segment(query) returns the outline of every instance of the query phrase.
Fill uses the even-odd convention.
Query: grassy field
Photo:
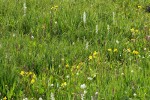
[[[0,99],[3,100],[150,100],[150,38],[147,37],[150,35],[150,13],[145,12],[145,7],[150,3],[149,0],[0,0]]]

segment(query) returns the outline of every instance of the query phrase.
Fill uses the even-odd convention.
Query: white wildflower
[[[95,100],[98,100],[98,92],[95,92]]]
[[[121,73],[121,75],[124,75],[124,73]]]
[[[43,100],[40,96],[39,100]]]
[[[63,61],[64,61],[64,58],[60,59]]]
[[[84,94],[88,93],[86,92],[88,91],[84,90]]]
[[[107,30],[109,34],[110,31],[110,27],[111,26],[107,25]]]
[[[132,73],[135,71],[131,70],[131,74]]]
[[[28,100],[28,98],[23,98],[23,100]]]
[[[80,87],[81,89],[85,89],[86,87],[85,83],[84,85],[83,83]]]
[[[34,39],[34,36],[32,34],[31,39]]]
[[[53,84],[49,85],[52,87],[55,85]]]
[[[134,92],[133,96],[137,96],[136,92],[135,94]]]
[[[85,89],[82,95],[81,93],[81,100],[84,100],[85,96],[85,95],[87,92]]]
[[[85,96],[84,98],[85,94],[81,94],[81,100],[84,100]]]
[[[94,100],[94,98],[95,97],[91,96],[91,100]]]
[[[59,83],[57,83],[57,89],[59,87]]]
[[[85,25],[86,22],[86,12],[84,12],[83,15],[83,21]]]
[[[115,12],[113,12],[113,24],[115,24]]]
[[[24,16],[26,16],[26,11],[27,7],[26,6],[26,2],[24,2],[23,6],[24,12]]]
[[[85,50],[86,49],[87,50],[89,46],[89,42],[86,42]]]
[[[55,100],[54,93],[51,92],[51,100]]]
[[[66,77],[67,79],[71,77],[69,76],[68,74]]]
[[[57,24],[57,21],[55,21],[55,24]]]
[[[119,44],[119,42],[120,41],[116,40],[116,43]]]
[[[98,92],[95,92],[95,95],[98,95]]]
[[[92,80],[94,79],[91,77],[86,78],[91,81]]]
[[[13,38],[14,37],[17,35],[13,34]]]

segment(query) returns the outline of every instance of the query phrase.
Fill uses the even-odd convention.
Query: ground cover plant
[[[150,35],[150,13],[147,11],[149,2],[148,0],[70,0],[0,0],[0,99],[5,100],[81,100],[150,100]]]

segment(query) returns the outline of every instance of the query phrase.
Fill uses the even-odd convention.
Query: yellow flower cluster
[[[36,77],[35,73],[33,72],[29,72],[21,71],[20,74],[21,76],[30,77],[31,77],[31,83],[30,81],[31,84],[35,83]]]
[[[23,72],[22,70],[20,73],[21,76],[24,76],[25,74],[24,70]]]
[[[67,84],[68,83],[64,82],[61,84],[61,87],[65,87]]]
[[[114,52],[118,52],[118,49],[116,47],[113,51]],[[110,53],[111,51],[112,53],[112,49],[111,48],[107,49]]]
[[[118,52],[118,49],[115,48],[113,51],[116,52]]]
[[[130,29],[131,33],[138,33],[139,31],[139,30],[132,28]]]
[[[129,48],[125,50],[126,52],[131,53],[135,55],[138,55],[140,53],[138,51],[134,50],[131,52],[131,49]]]
[[[51,6],[51,10],[57,10],[58,8],[58,6],[56,5],[52,7]]]
[[[3,100],[7,100],[7,99],[6,95],[3,99]]]
[[[132,53],[136,55],[140,54],[139,53],[139,52],[135,50],[134,49]]]
[[[94,51],[92,55],[90,55],[88,59],[91,60],[94,58],[96,58],[98,54],[98,52]]]

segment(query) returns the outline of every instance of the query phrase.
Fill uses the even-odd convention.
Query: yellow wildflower
[[[36,79],[32,78],[31,83],[32,84],[36,81],[34,80]]]
[[[108,49],[109,52],[113,51],[111,50],[113,49]]]
[[[135,32],[138,33],[140,31],[136,29]]]
[[[132,53],[136,55],[140,54],[139,53],[139,52],[134,50]]]
[[[141,7],[143,6],[138,6],[139,9],[143,8]]]
[[[75,68],[80,69],[80,66],[79,65]]]
[[[118,48],[117,50],[115,47],[114,52],[118,52]]]
[[[64,87],[68,84],[65,82],[61,84],[61,87]]]
[[[20,75],[24,76],[25,72],[23,70],[22,72],[21,70]]]
[[[6,95],[3,99],[3,100],[7,100],[7,99]]]
[[[32,77],[35,79],[36,79],[36,74],[35,76],[34,72]]]
[[[65,67],[68,68],[69,68],[69,64],[66,64]]]
[[[58,6],[56,5],[50,8],[53,10],[57,10]]]
[[[93,54],[94,56],[98,54],[95,50]]]
[[[90,60],[94,59],[93,58],[90,54],[89,59]]]
[[[134,29],[134,28],[131,28],[130,30],[133,34],[135,30]]]
[[[94,58],[96,58],[96,55],[99,54],[95,51],[94,50],[93,57]]]
[[[30,75],[32,75],[32,72],[27,73]]]

